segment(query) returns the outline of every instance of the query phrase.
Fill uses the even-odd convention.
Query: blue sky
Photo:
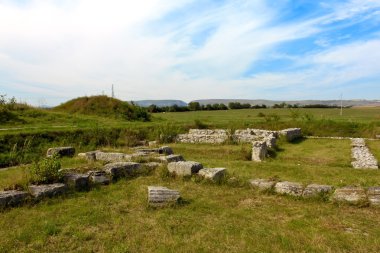
[[[55,0],[50,1],[0,0],[0,92],[35,105],[55,105],[72,98],[86,95],[109,94],[114,83],[116,96],[124,100],[155,99],[181,99],[187,101],[195,99],[216,98],[273,99],[279,100],[338,99],[342,92],[345,99],[380,99],[380,0],[319,1],[313,0],[244,1],[212,0],[149,0],[131,1],[111,0],[107,1],[87,0]]]

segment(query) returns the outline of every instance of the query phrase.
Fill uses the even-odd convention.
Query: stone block
[[[108,162],[120,162],[125,160],[126,158],[126,154],[122,153],[106,152],[95,152],[96,160]]]
[[[89,185],[89,175],[87,174],[71,173],[67,173],[69,174],[64,175],[64,181],[68,187],[77,190],[84,190],[88,189]]]
[[[344,202],[352,204],[359,204],[364,202],[367,201],[367,197],[364,188],[360,187],[352,186],[348,186],[336,189],[332,197],[332,200],[336,202]]]
[[[113,177],[111,178],[117,178],[126,176],[130,176],[134,174],[140,167],[141,166],[139,163],[131,162],[114,162],[116,163],[111,163],[104,166],[104,171],[111,176]]]
[[[110,180],[106,173],[107,172],[101,171],[90,171],[88,172],[89,178],[91,183],[95,184],[108,185],[110,182]]]
[[[69,157],[73,157],[75,153],[75,148],[71,147],[57,147],[53,148],[48,148],[46,156],[48,157],[52,157],[53,155],[57,155],[61,157],[67,156]]]
[[[89,161],[95,161],[96,159],[96,153],[100,152],[102,151],[88,151],[90,152],[81,153],[77,154],[79,155],[77,156],[85,159]]]
[[[197,162],[189,161],[181,161],[179,162],[173,162],[168,164],[168,168],[169,172],[179,176],[191,176],[191,175],[199,172],[203,167],[203,165]]]
[[[20,204],[24,203],[28,196],[28,193],[23,191],[11,190],[7,191],[0,191],[0,209],[2,209],[8,207],[22,205]]]
[[[260,162],[264,160],[267,154],[268,150],[267,151],[267,146],[265,141],[256,141],[252,143],[252,161],[255,161]]]
[[[328,185],[322,185],[314,184],[310,184],[305,188],[303,192],[303,196],[307,198],[308,197],[317,197],[325,194],[329,194],[333,189],[333,187]]]
[[[378,186],[374,187],[369,187],[367,190],[367,194],[369,203],[373,206],[380,207],[380,187]]]
[[[199,170],[198,174],[206,179],[208,179],[212,181],[217,182],[221,181],[224,177],[226,172],[226,169],[224,168],[204,168],[200,170]]]
[[[250,185],[255,188],[259,189],[261,191],[265,191],[273,189],[276,183],[277,182],[269,179],[252,179],[250,180],[249,181]]]
[[[53,183],[55,184],[35,185],[30,185],[29,188],[30,194],[36,199],[41,199],[47,197],[52,197],[63,194],[67,189],[66,185],[61,183]]]
[[[157,161],[168,163],[174,162],[185,161],[185,159],[181,156],[183,155],[176,155],[172,154],[174,155],[162,156],[156,157]]]
[[[284,129],[280,131],[279,132],[280,135],[285,136],[286,140],[290,142],[294,140],[302,137],[302,135],[301,128],[287,128],[289,129]]]
[[[302,196],[303,191],[304,187],[303,188],[302,184],[294,182],[290,182],[284,181],[286,182],[280,182],[276,183],[275,188],[275,192],[281,194],[285,194],[295,196]]]
[[[167,146],[162,146],[164,147],[160,147],[158,150],[158,153],[161,154],[169,155],[173,155],[174,153],[171,147]]]
[[[148,186],[148,203],[150,206],[157,207],[161,207],[165,206],[169,204],[176,204],[180,197],[180,195],[179,191],[174,190],[159,186]]]

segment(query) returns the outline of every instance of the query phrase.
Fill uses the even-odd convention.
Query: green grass
[[[380,209],[355,207],[314,200],[304,200],[268,194],[260,194],[247,186],[235,187],[160,177],[158,173],[127,180],[121,180],[111,186],[95,188],[88,192],[73,193],[57,198],[0,212],[0,252],[380,252]],[[349,140],[305,139],[295,143],[280,142],[278,151],[264,162],[258,163],[247,160],[251,146],[247,144],[235,145],[169,144],[177,154],[182,154],[186,159],[201,162],[206,167],[226,167],[231,176],[235,176],[243,182],[251,178],[267,178],[276,176],[282,180],[309,183],[329,184],[338,187],[346,185],[360,185],[366,187],[380,184],[380,170],[356,170],[351,167],[351,149]],[[151,123],[109,121],[111,126],[136,128],[151,127],[152,131],[159,127],[165,128],[166,124],[183,129],[193,126],[195,118],[213,127],[258,127],[270,128],[301,125],[307,127],[308,122],[301,119],[293,122],[287,109],[269,109],[155,114]],[[301,113],[314,114],[310,130],[329,128],[325,135],[353,134],[360,136],[371,136],[378,131],[379,108],[349,109],[344,111],[344,116],[340,117],[336,109],[302,109]],[[160,185],[179,190],[187,204],[163,209],[147,208],[147,185]],[[23,166],[0,171],[0,189],[23,180]],[[70,159],[64,158],[61,165],[66,168],[80,168],[96,166],[78,158]],[[280,117],[280,122],[267,122],[257,115],[260,111],[266,114],[277,113]],[[369,147],[376,157],[380,160],[380,141],[366,141]],[[111,143],[103,149],[131,152],[131,148]],[[90,119],[81,126],[92,130],[96,119],[106,125],[107,119],[94,117],[94,121]],[[39,123],[36,118],[28,124],[42,125],[50,123],[42,118]],[[323,125],[318,120],[323,118],[334,122]],[[338,126],[343,126],[343,131],[339,130]],[[81,150],[85,150],[86,146],[81,146]]]
[[[380,210],[369,208],[358,208],[311,201],[301,201],[290,198],[261,194],[246,188],[232,188],[225,186],[217,186],[173,179],[164,181],[156,176],[146,176],[127,181],[122,180],[113,185],[99,188],[89,192],[72,194],[65,197],[46,200],[34,206],[25,206],[0,213],[0,251],[5,252],[158,252],[379,252]],[[163,185],[180,191],[188,204],[174,208],[158,209],[147,208],[147,185]]]

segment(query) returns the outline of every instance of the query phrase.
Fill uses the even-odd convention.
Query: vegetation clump
[[[143,108],[130,103],[113,98],[103,95],[98,96],[81,97],[73,99],[54,108],[54,110],[67,112],[68,113],[75,113],[100,116],[109,117],[119,118],[127,120],[150,121],[150,116],[146,109]]]
[[[62,177],[62,173],[60,172],[61,166],[60,160],[59,160],[57,155],[54,155],[54,156],[46,158],[43,159],[37,162],[36,162],[30,166],[30,182],[33,183],[38,184],[51,183],[55,183],[60,181]]]

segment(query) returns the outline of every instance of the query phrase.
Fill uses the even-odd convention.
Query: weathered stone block
[[[208,179],[215,182],[218,182],[224,178],[226,171],[226,169],[224,168],[204,168],[200,170],[199,170],[198,174],[206,179]]]
[[[148,204],[151,206],[156,207],[160,207],[165,206],[169,204],[173,204],[177,202],[178,201],[180,197],[180,193],[178,191],[169,189],[165,187],[157,186],[148,186]]]
[[[124,161],[126,158],[126,154],[122,153],[104,152],[95,152],[96,160],[108,162],[117,162]]]
[[[73,157],[75,153],[75,148],[71,147],[57,147],[53,148],[48,148],[46,156],[48,157],[52,157],[53,155],[57,155],[61,157],[67,156],[69,157]]]
[[[180,155],[176,155],[172,154],[174,155],[162,156],[160,156],[155,159],[159,160],[157,161],[169,163],[174,162],[185,161],[185,159]]]
[[[284,129],[280,131],[279,130],[279,134],[285,136],[286,140],[290,142],[298,138],[301,138],[302,136],[301,128],[287,128],[289,129]]]
[[[252,161],[256,161],[260,162],[264,160],[266,156],[268,151],[267,150],[267,146],[265,141],[256,141],[252,143]]]
[[[88,171],[89,178],[91,183],[96,184],[108,185],[110,182],[110,180],[106,173],[107,172],[101,171],[90,171],[89,173]]]
[[[162,146],[164,147],[160,147],[158,150],[158,153],[161,154],[170,155],[174,154],[174,153],[171,147],[167,146]]]
[[[360,187],[351,186],[347,186],[345,187],[336,189],[332,197],[332,200],[338,202],[346,202],[352,204],[359,204],[366,201],[367,199],[364,188]]]
[[[1,191],[0,194],[0,209],[2,209],[8,207],[20,205],[23,203],[24,203],[28,196],[28,193],[23,191],[11,190],[9,191]]]
[[[173,162],[168,164],[168,168],[169,172],[175,174],[179,176],[190,176],[195,173],[198,173],[203,167],[203,165],[197,162],[189,161],[182,161],[178,162]]]
[[[66,185],[61,183],[53,183],[55,184],[35,185],[31,185],[29,186],[29,190],[32,196],[37,199],[41,199],[47,197],[53,197],[64,193],[67,189]]]
[[[104,166],[104,171],[108,174],[112,176],[113,178],[117,178],[125,176],[130,176],[134,174],[140,167],[141,166],[139,163],[131,162],[114,162],[116,163],[111,163]]]
[[[90,152],[80,153],[79,152],[78,157],[84,158],[89,161],[95,161],[96,159],[96,153],[100,152],[102,151],[88,151]]]
[[[321,196],[321,195],[330,193],[333,189],[333,187],[328,185],[322,185],[314,184],[310,184],[304,189],[303,194],[304,197],[316,197]]]
[[[369,201],[372,206],[380,207],[380,187],[378,186],[374,187],[369,187],[367,190],[368,201]]]
[[[73,189],[80,190],[84,190],[88,189],[89,185],[89,175],[85,174],[73,173],[69,173],[65,175],[64,176],[64,181],[68,187]]]
[[[275,188],[275,192],[279,193],[280,194],[285,194],[295,196],[302,196],[303,191],[304,187],[300,183],[290,182],[284,181],[286,182],[280,182],[276,183]]]
[[[248,181],[252,187],[257,188],[262,191],[265,191],[273,189],[276,183],[277,182],[269,179],[252,179]]]
[[[273,134],[271,134],[266,137],[264,139],[268,148],[274,148],[276,147],[277,139]]]

